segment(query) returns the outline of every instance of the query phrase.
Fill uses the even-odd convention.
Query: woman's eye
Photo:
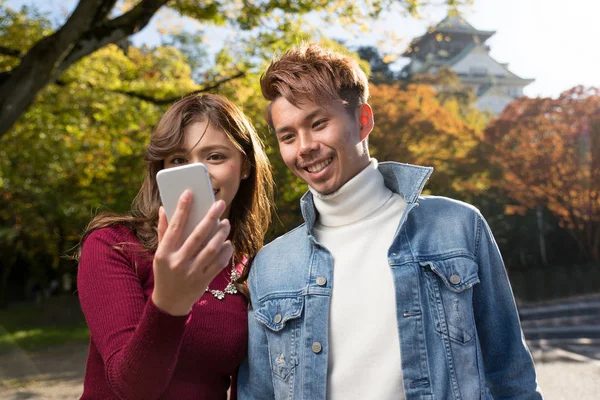
[[[226,159],[226,156],[222,154],[218,153],[212,153],[214,154],[210,154],[207,158],[207,160],[211,160],[215,161],[218,160],[222,160]]]
[[[171,159],[170,162],[172,164],[178,165],[186,163],[188,161],[185,158],[181,157],[175,157]]]

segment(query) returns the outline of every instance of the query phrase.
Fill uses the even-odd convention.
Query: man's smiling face
[[[272,124],[277,136],[280,152],[284,162],[293,173],[321,194],[329,194],[336,191],[369,164],[368,151],[362,142],[366,137],[372,128],[372,115],[369,105],[362,105],[352,116],[341,102],[330,102],[326,108],[309,101],[303,101],[297,108],[283,97],[278,97],[271,105]]]

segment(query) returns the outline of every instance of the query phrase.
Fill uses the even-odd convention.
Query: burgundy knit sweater
[[[235,398],[235,377],[237,369],[247,352],[247,302],[242,294],[228,295],[221,301],[206,292],[193,307],[188,316],[173,316],[158,309],[151,300],[154,284],[152,256],[142,250],[137,239],[130,230],[120,225],[93,231],[85,241],[80,260],[78,276],[78,289],[80,301],[90,332],[90,345],[84,381],[83,399],[226,399],[229,386],[232,381],[232,398]],[[225,268],[210,284],[211,289],[224,290],[232,268]],[[123,250],[113,248],[119,245]]]

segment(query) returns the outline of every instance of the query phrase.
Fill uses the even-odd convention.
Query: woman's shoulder
[[[131,228],[123,224],[115,224],[112,225],[96,229],[88,234],[84,241],[84,248],[87,243],[105,244],[111,246],[113,246],[124,243],[139,244],[139,240],[135,235]]]
[[[116,224],[96,229],[89,233],[83,242],[81,249],[82,255],[89,252],[100,253],[112,252],[116,250],[120,253],[125,253],[133,260],[140,257],[145,258],[152,255],[144,247],[134,232],[132,228],[124,224]]]
[[[123,224],[117,224],[96,229],[88,234],[83,243],[79,259],[79,266],[80,270],[85,268],[90,265],[96,269],[97,264],[106,265],[124,265],[133,266],[137,273],[141,273],[151,268],[152,262],[152,254],[145,249],[140,242],[131,228]]]
[[[99,282],[119,282],[118,285],[125,285],[132,284],[137,285],[145,283],[151,275],[152,269],[152,255],[142,245],[131,228],[123,224],[116,224],[92,230],[86,237],[81,247],[78,261],[77,278],[80,291],[88,293],[97,289],[102,286]]]

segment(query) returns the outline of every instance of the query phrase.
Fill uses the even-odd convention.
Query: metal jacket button
[[[282,316],[281,314],[277,314],[274,318],[274,322],[278,324],[279,323],[282,321]]]
[[[322,349],[322,345],[318,342],[314,342],[312,345],[312,351],[315,353],[320,353]]]
[[[327,282],[326,278],[321,276],[318,276],[316,280],[317,285],[321,286],[325,286]]]
[[[461,278],[457,275],[456,274],[452,274],[449,279],[452,284],[455,285],[459,284],[461,282]]]

